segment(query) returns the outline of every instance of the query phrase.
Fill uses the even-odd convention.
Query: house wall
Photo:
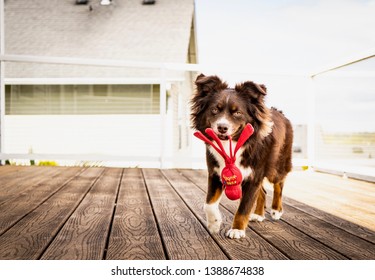
[[[93,155],[106,161],[114,157],[125,163],[119,165],[133,166],[143,164],[138,158],[147,157],[150,166],[158,166],[159,162],[161,142],[160,97],[160,85],[143,84],[145,85],[7,85],[6,104],[4,153],[13,154],[52,154],[71,155]],[[170,156],[171,144],[167,142],[165,154]]]
[[[60,154],[65,155],[70,154],[108,156],[124,157],[124,161],[133,157],[160,157],[160,115],[130,115],[9,115],[5,116],[5,139],[4,152],[11,154],[27,153],[44,154]]]

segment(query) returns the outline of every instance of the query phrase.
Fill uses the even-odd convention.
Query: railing
[[[334,84],[335,90],[326,93],[327,85],[337,78],[353,78],[365,80],[375,78],[375,71],[367,69],[352,69],[353,66],[370,61],[375,57],[375,50],[371,50],[354,58],[350,58],[313,73],[274,73],[257,69],[239,68],[233,65],[209,65],[147,62],[115,60],[91,59],[68,57],[52,57],[5,54],[4,41],[4,12],[3,1],[0,1],[0,138],[0,160],[14,159],[41,160],[46,159],[53,160],[108,161],[125,162],[133,166],[141,162],[163,167],[189,166],[196,167],[204,167],[204,149],[202,144],[191,137],[192,132],[189,125],[188,101],[193,89],[191,77],[200,72],[207,74],[216,74],[231,82],[239,82],[250,79],[267,85],[269,89],[268,101],[270,105],[277,105],[291,119],[295,126],[294,166],[322,167],[325,169],[359,173],[367,175],[375,174],[375,165],[372,160],[374,143],[372,136],[375,130],[371,125],[374,121],[365,119],[365,110],[361,120],[369,128],[366,135],[357,131],[355,136],[362,139],[348,140],[346,135],[321,129],[327,124],[326,94],[330,94],[338,100],[332,107],[333,114],[340,104],[340,86]],[[149,141],[124,142],[124,145],[138,145],[145,148],[139,154],[133,153],[129,154],[102,151],[98,152],[61,151],[56,154],[56,149],[47,152],[7,150],[10,145],[7,133],[6,122],[13,125],[17,119],[6,115],[5,85],[96,85],[155,84],[159,85],[159,114],[146,117],[128,116],[140,122],[144,131],[138,139],[149,137]],[[99,76],[90,76],[79,78],[72,78],[59,76],[49,77],[10,77],[4,74],[15,64],[26,64],[51,65],[58,68],[73,67],[90,67],[119,70],[129,70],[126,74]],[[90,123],[88,118],[74,116],[70,124],[74,126],[74,118],[82,120],[82,124]],[[130,120],[124,117],[113,129],[118,129]],[[175,143],[169,137],[178,137],[179,144],[171,150],[169,146]],[[131,73],[146,70],[150,74],[142,77]],[[349,115],[336,123],[342,125],[351,121]],[[109,141],[108,145],[115,150],[122,144]],[[107,116],[95,120],[111,122],[116,120]],[[151,153],[146,149],[152,145],[156,153]],[[172,99],[173,110],[167,107],[167,103]],[[370,82],[368,90],[374,92],[374,86]],[[370,107],[374,99],[369,99],[367,103]],[[19,122],[36,117],[26,117]],[[95,136],[95,130],[91,129],[90,133]],[[61,121],[58,117],[52,116],[57,121]],[[367,143],[361,142],[365,136]],[[152,135],[147,134],[148,128]],[[357,126],[354,121],[351,126]],[[78,125],[75,131],[79,130]]]
[[[311,76],[315,90],[314,98],[316,106],[315,119],[315,144],[314,161],[316,166],[323,170],[335,171],[342,174],[373,181],[375,177],[375,126],[374,122],[375,102],[375,50],[372,49],[316,72]]]
[[[227,69],[219,71],[220,67],[205,66],[193,64],[152,63],[129,61],[88,59],[76,58],[48,57],[10,55],[0,55],[0,61],[4,68],[4,63],[25,63],[59,65],[98,67],[107,67],[125,69],[150,69],[155,70],[153,77],[145,77],[141,79],[136,77],[98,78],[28,78],[8,78],[2,77],[2,99],[0,100],[3,107],[2,114],[2,148],[0,156],[1,160],[12,159],[27,159],[31,160],[42,159],[76,160],[87,161],[125,161],[134,163],[138,161],[147,162],[159,162],[161,167],[172,166],[166,162],[193,162],[191,163],[203,161],[204,152],[198,154],[193,151],[191,145],[184,151],[178,155],[166,153],[167,134],[166,121],[167,88],[174,83],[187,83],[192,88],[192,81],[183,77],[188,73],[202,72],[209,73],[220,73],[224,75],[235,72]],[[66,84],[141,84],[154,83],[160,85],[160,100],[159,107],[160,127],[158,135],[159,153],[148,156],[144,155],[139,156],[135,155],[130,156],[109,154],[90,154],[69,153],[65,154],[51,153],[39,153],[35,152],[21,153],[7,152],[4,148],[4,141],[7,137],[5,129],[4,131],[5,103],[4,84],[15,85],[39,84],[43,85]],[[280,78],[285,79],[285,77],[293,78],[304,79],[301,75],[293,74],[283,74],[271,73],[261,74],[240,72],[236,69],[235,75],[245,79],[250,76],[257,76],[263,80],[268,80],[264,77]],[[179,126],[184,130],[189,130],[189,124],[185,122],[190,118],[185,114],[184,123]],[[192,92],[185,93],[185,101],[189,99]],[[304,159],[300,159],[298,165],[302,164],[307,165]],[[186,101],[183,105],[188,108]],[[150,143],[154,141],[156,139],[150,139]],[[195,142],[192,138],[188,142]],[[196,146],[201,146],[201,144],[196,144]]]
[[[299,138],[300,147],[296,147],[294,161],[294,166],[323,166],[327,169],[335,169],[335,165],[326,165],[329,161],[321,157],[322,153],[327,153],[321,144],[322,137],[319,126],[320,119],[316,112],[322,105],[320,98],[322,76],[347,77],[354,73],[356,77],[373,77],[374,72],[368,71],[347,72],[349,71],[334,72],[337,67],[310,76],[291,73],[264,73],[260,74],[253,71],[249,73],[239,71],[232,68],[213,67],[191,64],[152,63],[129,61],[120,61],[74,58],[28,56],[10,55],[0,55],[0,62],[3,70],[5,63],[28,63],[77,66],[100,67],[107,67],[123,69],[153,69],[155,75],[149,77],[85,78],[5,78],[4,69],[1,74],[1,139],[2,147],[0,159],[24,159],[35,160],[50,159],[92,161],[104,161],[130,162],[134,165],[138,162],[150,162],[157,163],[161,167],[170,167],[172,162],[190,162],[193,167],[195,163],[203,161],[203,152],[199,149],[200,144],[194,144],[194,139],[188,139],[192,143],[182,154],[168,153],[165,148],[168,142],[167,113],[167,96],[171,84],[178,83],[187,83],[192,87],[191,80],[185,78],[184,74],[198,72],[213,73],[225,76],[235,76],[239,82],[251,77],[256,81],[272,84],[269,96],[272,101],[270,106],[277,102],[287,115],[291,115],[292,122],[296,124],[295,129]],[[60,154],[56,153],[10,153],[3,149],[7,137],[4,123],[5,117],[5,84],[11,85],[34,84],[50,85],[59,84],[149,84],[160,84],[159,114],[153,118],[161,117],[157,124],[158,128],[158,153],[150,155],[121,155],[100,153],[96,154],[92,153],[81,154],[77,153]],[[288,84],[287,79],[292,85],[299,81],[302,86],[302,98],[295,100],[296,104],[291,104],[293,100],[280,101],[280,96],[287,94],[293,95],[287,87],[272,86],[281,82]],[[185,115],[185,124],[179,125],[181,129],[189,130]],[[360,148],[352,153],[359,154]],[[345,167],[339,166],[339,170],[345,170]],[[331,160],[336,156],[331,152]],[[281,90],[271,90],[277,87]],[[370,54],[367,59],[374,57]],[[190,96],[185,96],[186,101]]]

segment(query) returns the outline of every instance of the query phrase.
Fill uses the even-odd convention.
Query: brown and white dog
[[[254,133],[246,142],[237,153],[236,165],[241,171],[243,177],[242,188],[242,197],[233,221],[232,227],[227,233],[228,238],[240,238],[245,236],[245,231],[249,220],[262,221],[265,217],[265,205],[266,193],[263,187],[263,181],[266,177],[274,186],[274,193],[271,214],[273,219],[279,220],[283,212],[282,203],[282,190],[286,176],[293,166],[291,161],[292,153],[293,130],[290,122],[281,112],[274,108],[268,109],[263,101],[267,91],[265,86],[249,81],[236,85],[235,88],[231,88],[217,76],[206,76],[202,74],[196,78],[196,92],[191,101],[191,112],[192,127],[204,133],[206,128],[212,128],[221,140],[228,154],[228,136],[232,136],[235,144],[245,125],[249,122],[254,128]],[[220,175],[224,165],[224,159],[210,146],[206,146],[206,158],[208,170],[208,188],[205,206],[208,230],[213,233],[219,232],[222,220],[218,205],[223,191]]]

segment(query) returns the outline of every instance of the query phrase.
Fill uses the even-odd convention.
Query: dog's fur
[[[236,162],[242,173],[243,179],[242,186],[242,197],[231,228],[226,235],[231,238],[240,238],[245,236],[245,231],[249,220],[262,221],[265,216],[265,203],[266,193],[262,185],[265,177],[274,185],[274,193],[271,213],[272,219],[280,219],[283,212],[282,205],[282,190],[286,176],[292,167],[291,159],[292,153],[293,130],[290,122],[281,112],[274,108],[268,109],[263,101],[267,92],[266,87],[249,81],[237,85],[233,88],[228,88],[228,85],[216,76],[205,76],[201,73],[196,80],[196,92],[191,101],[191,112],[192,127],[204,133],[205,129],[211,127],[222,141],[228,151],[228,135],[232,136],[233,140],[237,141],[246,123],[250,123],[254,128],[254,133],[238,152]],[[224,165],[224,160],[214,149],[206,145],[206,158],[208,170],[208,188],[205,207],[208,229],[214,233],[219,231],[221,223],[221,215],[219,211],[219,204],[223,189],[220,175]]]

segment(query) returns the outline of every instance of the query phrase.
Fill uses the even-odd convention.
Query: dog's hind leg
[[[207,193],[206,202],[204,205],[204,209],[206,214],[207,228],[212,233],[218,233],[222,222],[221,212],[220,214],[219,205],[223,191],[222,184],[218,175],[214,174],[209,176],[208,181],[208,189]]]
[[[284,184],[284,180],[286,179],[284,179],[279,182],[274,183],[274,189],[272,205],[271,213],[271,217],[275,220],[279,220],[281,217],[283,213],[282,202],[282,192]]]
[[[250,221],[255,221],[262,222],[265,218],[265,209],[266,195],[266,191],[263,186],[262,186],[259,192],[256,205],[255,211],[250,216]]]

